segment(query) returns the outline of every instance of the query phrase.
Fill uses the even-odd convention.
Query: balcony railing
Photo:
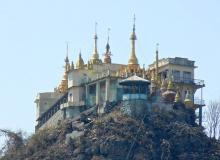
[[[202,80],[194,79],[194,83],[197,85],[204,86],[205,85],[204,80]]]
[[[56,100],[58,101],[54,104],[44,113],[37,119],[38,123],[36,127],[35,126],[35,130],[37,130],[51,118],[54,114],[60,110],[60,108],[61,104],[66,103],[68,98],[68,93],[66,93],[58,100]]]
[[[201,99],[195,98],[194,100],[194,104],[197,105],[201,106],[205,106],[205,101]]]
[[[173,80],[173,82],[178,83],[192,84],[202,86],[204,86],[204,80],[192,79],[192,78],[178,77],[174,77]]]
[[[60,109],[62,109],[72,106],[84,106],[85,104],[85,102],[83,101],[75,102],[71,102],[69,101],[60,105]]]

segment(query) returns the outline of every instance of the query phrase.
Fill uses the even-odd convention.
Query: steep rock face
[[[56,128],[47,129],[40,131],[28,139],[26,143],[21,147],[17,148],[12,152],[8,151],[2,159],[7,160],[19,159],[36,160],[42,159],[49,160],[124,160],[128,159],[137,160],[161,160],[174,160],[199,159],[201,160],[220,159],[220,145],[217,141],[209,139],[204,133],[203,129],[194,123],[195,116],[191,110],[179,109],[171,111],[160,111],[146,114],[144,117],[132,117],[122,114],[119,107],[116,107],[113,111],[98,117],[94,115],[89,116],[93,121],[89,121],[84,118],[78,121],[73,122],[70,120],[65,122]]]

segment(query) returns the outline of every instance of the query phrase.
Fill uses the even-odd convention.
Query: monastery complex
[[[131,49],[127,64],[117,64],[112,61],[109,40],[107,41],[105,54],[102,60],[99,54],[97,47],[97,43],[98,37],[96,31],[94,35],[94,49],[89,60],[88,61],[84,61],[80,52],[75,63],[69,61],[68,53],[65,59],[65,68],[62,80],[58,86],[53,92],[38,93],[35,101],[37,114],[36,117],[36,130],[46,127],[54,126],[66,119],[73,119],[80,116],[80,114],[89,110],[95,110],[99,114],[104,114],[106,111],[106,106],[110,104],[115,104],[122,103],[123,107],[122,106],[123,111],[129,114],[139,114],[145,110],[150,111],[154,110],[157,107],[164,109],[171,109],[174,104],[179,103],[184,104],[188,108],[194,111],[198,109],[198,123],[202,125],[202,107],[205,106],[202,96],[202,88],[205,87],[204,81],[195,79],[194,74],[195,67],[195,62],[186,58],[175,57],[173,58],[164,58],[160,59],[158,49],[155,52],[155,58],[147,68],[139,65],[138,58],[136,55],[135,44],[136,40],[137,40],[134,21],[132,33],[130,37],[131,45]],[[201,93],[201,98],[195,98],[194,96],[196,92]]]

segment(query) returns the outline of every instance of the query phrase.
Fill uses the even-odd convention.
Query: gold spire
[[[66,54],[66,58],[64,59],[65,65],[64,67],[65,69],[64,73],[63,78],[61,81],[61,82],[58,87],[58,91],[61,93],[65,93],[67,91],[68,87],[68,72],[71,68],[69,61],[68,54],[68,49],[69,51],[68,44],[67,42],[66,51],[67,51]]]
[[[189,90],[187,90],[187,91],[184,102],[187,108],[188,107],[193,107],[193,103],[191,99],[191,96]]]
[[[131,53],[129,58],[128,65],[134,66],[138,66],[138,62],[135,51],[135,40],[137,40],[137,38],[135,32],[135,19],[136,21],[135,16],[134,14],[134,18],[133,31],[130,38],[131,42]]]
[[[68,55],[69,49],[68,43],[67,41],[66,48],[66,57],[64,61],[65,61],[65,72],[69,71],[71,67],[70,66]]]
[[[168,85],[167,89],[170,90],[174,90],[174,85],[171,79],[169,79]]]
[[[162,95],[165,101],[171,103],[173,103],[175,99],[176,91],[175,93],[175,88],[171,78],[171,76],[169,76],[168,84],[167,89],[166,91],[162,93]]]
[[[97,42],[98,38],[97,33],[97,22],[95,23],[95,27],[94,42],[94,48],[91,59],[90,60],[91,63],[93,64],[97,64],[101,63],[101,59],[100,61],[99,56],[97,48]]]
[[[61,82],[59,86],[58,87],[58,91],[61,93],[65,93],[67,91],[68,87],[68,82],[66,73],[65,73]]]
[[[84,62],[81,56],[81,52],[80,50],[79,56],[76,63],[76,69],[83,69],[84,67]]]
[[[69,62],[68,55],[69,49],[68,42],[66,42],[66,57],[65,62]]]
[[[104,54],[104,63],[111,63],[111,55],[112,55],[110,50],[109,39],[109,34],[110,28],[108,28],[108,37],[106,47],[106,52]]]
[[[176,92],[175,101],[173,102],[179,103],[177,102],[181,102],[180,93],[179,91]]]
[[[173,90],[174,92],[175,88],[171,77],[169,77],[168,85],[167,90]]]

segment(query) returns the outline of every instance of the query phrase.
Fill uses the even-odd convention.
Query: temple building
[[[67,45],[67,55],[65,59],[65,67],[63,77],[57,88],[55,88],[53,92],[38,93],[35,102],[37,105],[36,130],[43,128],[57,125],[63,120],[77,117],[83,112],[94,107],[98,107],[98,113],[101,114],[105,112],[105,106],[107,102],[118,102],[123,101],[125,105],[130,107],[123,107],[127,110],[130,108],[130,112],[132,112],[132,105],[141,106],[142,109],[151,110],[156,106],[168,108],[174,103],[185,103],[186,106],[194,110],[199,109],[199,123],[201,126],[202,118],[202,106],[204,106],[204,102],[201,97],[199,100],[194,97],[196,91],[200,89],[202,94],[202,89],[205,85],[203,80],[195,80],[194,77],[195,62],[185,58],[176,57],[174,58],[165,58],[159,59],[159,51],[156,49],[154,62],[146,68],[139,65],[135,47],[135,41],[137,41],[135,20],[130,38],[131,44],[131,52],[128,58],[128,64],[118,64],[113,62],[110,56],[112,56],[108,37],[103,60],[100,57],[98,50],[98,36],[96,30],[94,36],[94,47],[90,58],[87,62],[83,60],[83,53],[80,51],[77,59],[75,63],[69,61]]]

